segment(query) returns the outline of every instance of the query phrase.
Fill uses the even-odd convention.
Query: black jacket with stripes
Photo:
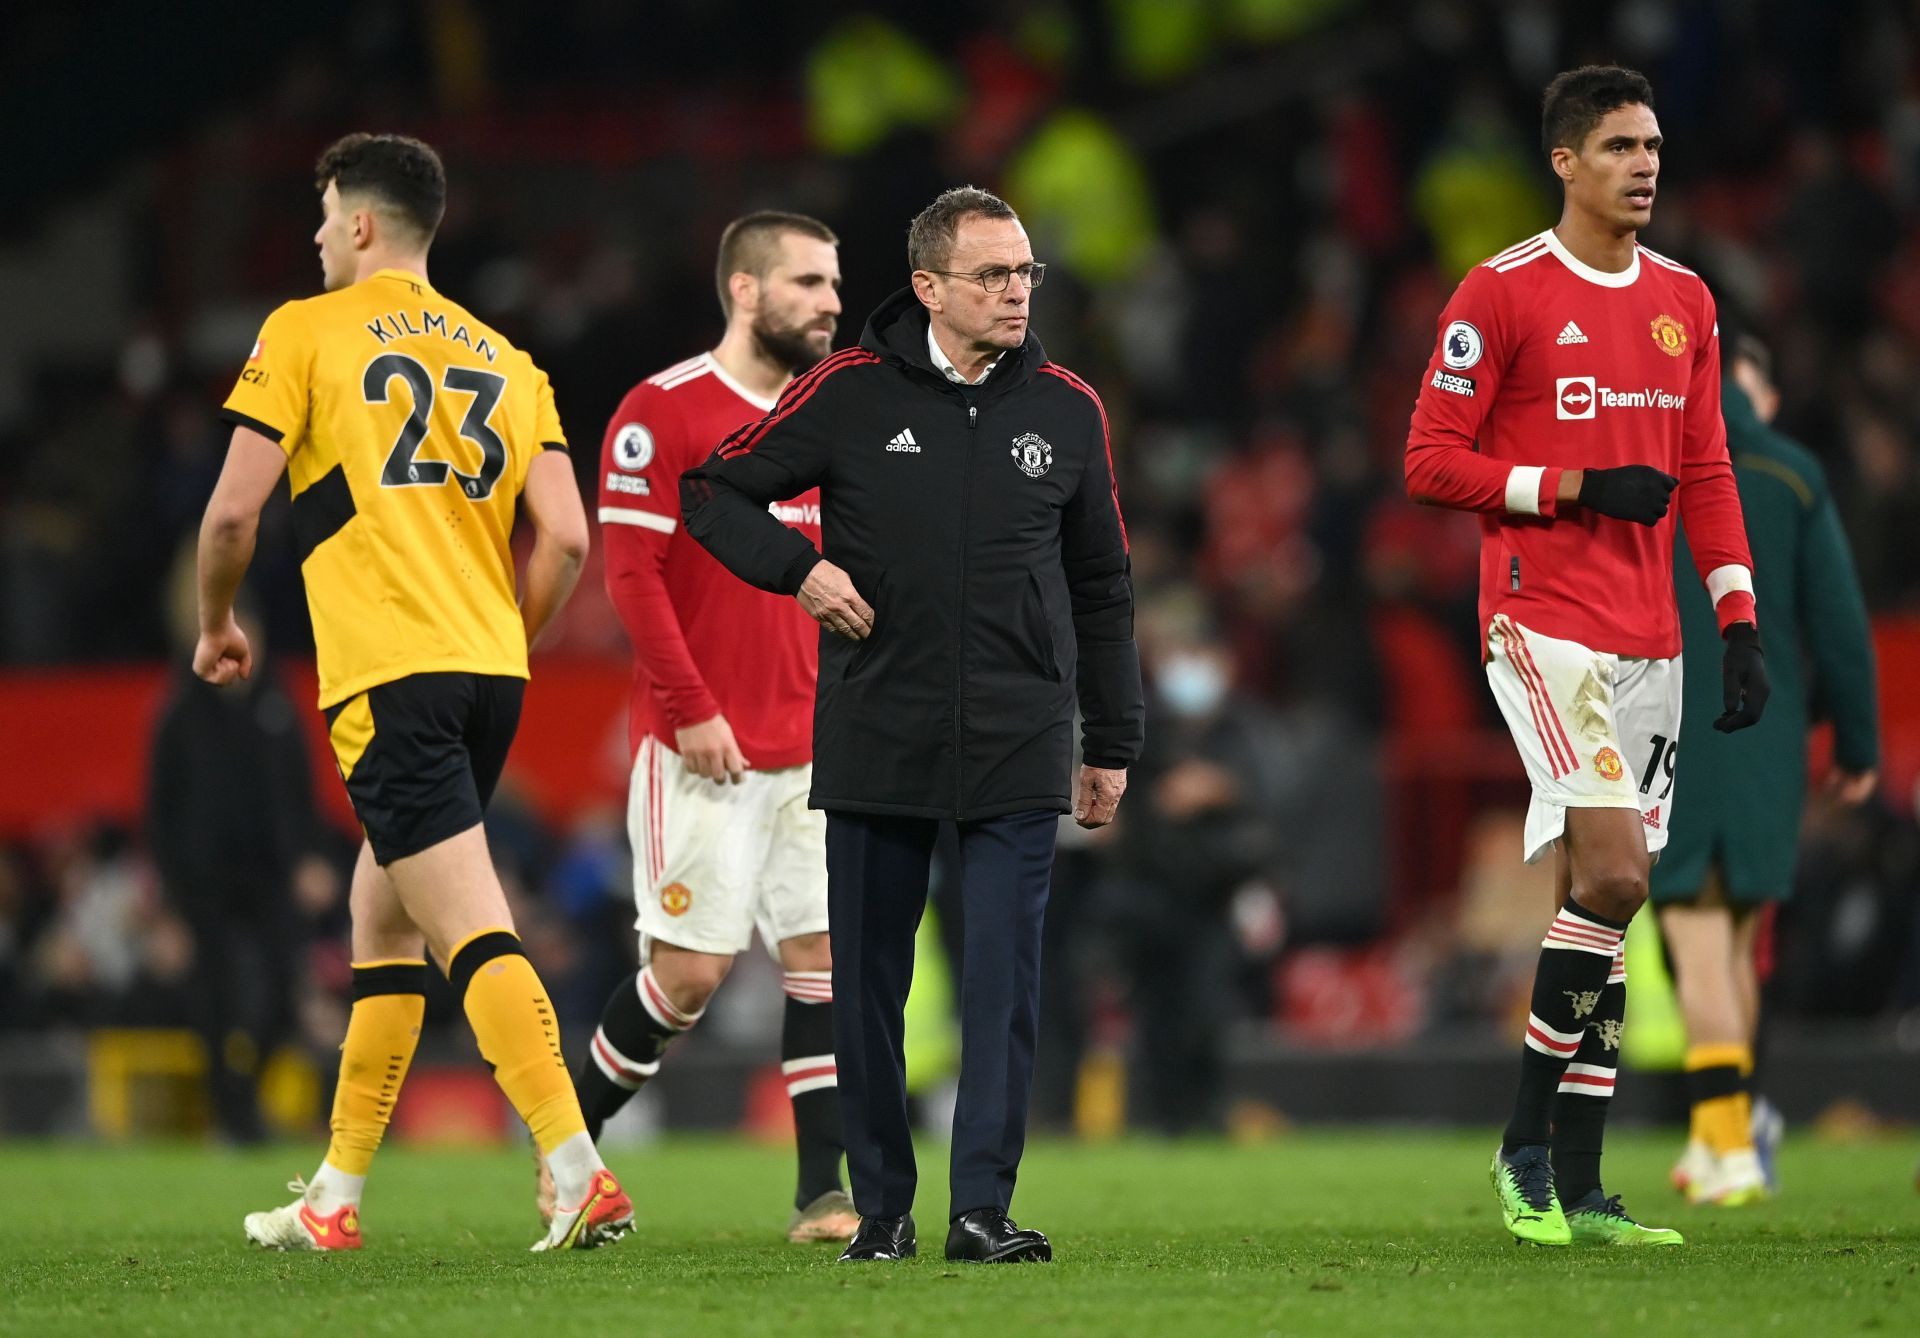
[[[908,288],[878,307],[857,346],[835,354],[790,384],[769,416],[732,434],[704,464],[682,476],[682,509],[688,531],[734,573],[759,588],[792,595],[822,556],[844,569],[876,613],[873,633],[857,644],[822,629],[811,806],[822,809],[972,820],[1025,810],[1070,808],[1073,720],[1078,696],[1084,759],[1095,767],[1124,768],[1137,759],[1144,739],[1144,713],[1126,536],[1115,487],[1104,407],[1090,386],[1048,358],[1032,333],[975,388],[951,383],[930,363],[927,313]],[[823,551],[769,514],[768,506],[817,485],[821,488]]]

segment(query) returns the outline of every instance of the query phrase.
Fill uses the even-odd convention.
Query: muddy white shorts
[[[732,956],[746,949],[756,926],[766,949],[777,957],[777,944],[789,938],[828,930],[824,813],[807,808],[812,765],[747,772],[741,785],[718,784],[689,772],[680,756],[650,735],[639,748],[630,787],[628,825],[635,860],[634,885],[643,950],[654,939],[694,951]]]
[[[1498,614],[1489,626],[1487,673],[1496,700],[1521,755],[1533,790],[1523,835],[1526,862],[1534,864],[1563,833],[1567,807],[1613,807],[1639,810],[1650,853],[1665,847],[1672,816],[1682,684],[1682,659],[1637,659],[1596,652],[1576,642],[1544,636]]]

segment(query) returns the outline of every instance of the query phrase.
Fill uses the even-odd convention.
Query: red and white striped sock
[[[1624,944],[1615,953],[1600,1001],[1586,1022],[1580,1048],[1563,1073],[1553,1101],[1551,1155],[1562,1203],[1570,1206],[1602,1187],[1600,1164],[1606,1119],[1616,1082],[1626,998]]]
[[[1560,910],[1551,924],[1542,943],[1543,948],[1563,948],[1585,952],[1612,960],[1621,956],[1625,927],[1600,918],[1569,900]]]
[[[1622,954],[1625,926],[1593,914],[1570,899],[1554,918],[1543,941],[1524,1038],[1521,1079],[1513,1113],[1503,1138],[1507,1147],[1551,1142],[1553,1100],[1568,1079],[1569,1065],[1578,1063],[1575,1083],[1598,1082],[1601,1076],[1581,1053],[1596,1029],[1612,1037],[1612,1051],[1617,1053],[1619,1023],[1603,1018],[1603,997]]]
[[[677,1034],[689,1029],[699,1021],[705,1010],[685,1012],[675,1006],[653,972],[650,965],[640,971],[636,979],[636,991],[644,1008],[660,1026]]]
[[[1580,1049],[1568,1065],[1557,1091],[1606,1098],[1614,1091],[1624,1011],[1625,962],[1623,944],[1616,951],[1602,996],[1582,1032]]]
[[[658,1069],[661,1057],[671,1041],[699,1021],[700,1013],[687,1014],[673,1005],[648,966],[615,991],[590,1042],[589,1057],[576,1074],[575,1087],[591,1135],[597,1140],[603,1125]]]
[[[788,971],[783,974],[783,989],[787,997],[805,1003],[832,1003],[832,970],[818,971]]]
[[[782,1070],[794,1113],[798,1164],[796,1207],[804,1207],[822,1194],[841,1187],[840,1168],[843,1146],[833,1040],[831,971],[787,971],[782,982],[786,996],[781,1048]]]

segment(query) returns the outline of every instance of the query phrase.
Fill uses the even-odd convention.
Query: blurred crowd
[[[1538,144],[1538,91],[1558,68],[1615,59],[1651,76],[1667,147],[1650,245],[1703,271],[1726,309],[1773,345],[1784,399],[1779,422],[1829,469],[1874,611],[1920,614],[1920,34],[1897,0],[1636,0],[1579,6],[1460,0],[1011,0],[971,8],[807,6],[727,0],[624,6],[365,0],[312,32],[273,17],[243,78],[174,79],[156,127],[116,140],[80,111],[71,154],[3,225],[0,282],[24,293],[50,268],[88,309],[37,345],[30,329],[3,336],[0,411],[0,667],[170,656],[167,575],[210,490],[226,441],[212,417],[265,311],[318,285],[309,162],[345,129],[407,129],[443,148],[453,192],[432,260],[434,282],[525,347],[551,375],[588,497],[605,419],[629,384],[717,338],[711,255],[724,222],[753,207],[803,209],[841,234],[849,343],[867,310],[903,281],[905,223],[940,188],[969,179],[1007,194],[1051,268],[1035,321],[1050,353],[1099,387],[1112,418],[1153,701],[1151,741],[1114,839],[1064,856],[1056,1046],[1085,1047],[1130,1016],[1168,1066],[1158,1090],[1206,1089],[1234,1019],[1282,1018],[1324,1039],[1387,1039],[1508,1009],[1542,889],[1517,863],[1516,786],[1475,662],[1476,527],[1405,502],[1399,460],[1436,313],[1468,265],[1555,220],[1559,201]],[[0,1024],[197,1016],[191,959],[230,923],[148,823],[144,831],[78,829],[0,850]],[[1920,871],[1909,796],[1861,815],[1821,815],[1798,1008],[1835,1008],[1817,978],[1871,956],[1840,1012],[1920,1004],[1911,912]],[[527,939],[566,1014],[589,1017],[629,952],[625,834],[612,810],[548,831],[509,796],[492,824]],[[342,991],[342,836],[295,818],[231,904],[272,896],[276,1027],[335,1036]],[[264,531],[252,594],[270,644],[291,655],[311,646],[283,504]],[[591,575],[563,625],[559,653],[624,656],[617,623]],[[200,35],[184,23],[140,54],[154,83],[191,60]],[[183,678],[167,710],[210,732],[234,727]],[[79,15],[24,18],[42,54],[81,39]],[[1163,1120],[1218,1119],[1190,1101]]]

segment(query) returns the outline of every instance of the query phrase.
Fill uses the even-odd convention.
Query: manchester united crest
[[[1624,773],[1623,765],[1618,752],[1610,747],[1603,747],[1596,754],[1594,760],[1595,769],[1602,778],[1610,782],[1620,780]]]
[[[1670,356],[1679,357],[1687,350],[1687,336],[1684,326],[1671,316],[1663,313],[1655,318],[1650,324],[1651,335],[1657,346]]]
[[[1051,444],[1037,434],[1029,432],[1017,437],[1013,442],[1011,455],[1018,468],[1029,477],[1038,478],[1047,473],[1051,466],[1053,455]]]
[[[684,884],[675,882],[662,889],[660,896],[662,908],[668,915],[677,917],[686,913],[691,903],[691,892]]]

